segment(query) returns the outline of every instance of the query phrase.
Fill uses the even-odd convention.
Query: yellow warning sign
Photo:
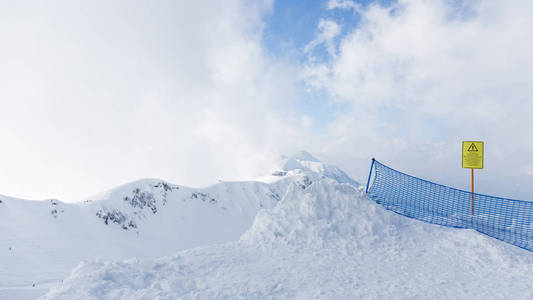
[[[484,143],[481,141],[462,141],[462,167],[465,168],[483,169],[483,163]]]

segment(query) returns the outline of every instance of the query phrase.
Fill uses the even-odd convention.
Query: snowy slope
[[[313,299],[493,299],[529,299],[533,297],[533,253],[490,238],[472,231],[442,227],[406,218],[385,210],[364,196],[360,188],[322,176],[314,176],[305,186],[292,181],[277,206],[259,211],[252,226],[238,241],[187,250],[155,260],[132,260],[117,262],[91,261],[80,264],[64,282],[55,286],[43,299]]]
[[[270,176],[267,182],[252,181],[246,182],[224,182],[202,189],[173,185],[157,179],[147,179],[134,182],[118,187],[82,203],[63,203],[57,200],[29,201],[0,196],[0,298],[32,298],[36,295],[45,293],[49,286],[65,278],[80,261],[93,259],[120,260],[131,258],[150,259],[174,253],[180,250],[237,240],[252,224],[255,216],[260,209],[274,207],[293,184],[304,188],[317,178],[340,176],[337,168],[323,164],[308,154],[308,157],[294,156],[290,159],[303,166],[313,163],[314,171],[307,168],[287,168]]]

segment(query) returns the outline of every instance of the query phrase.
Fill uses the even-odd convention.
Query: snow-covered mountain
[[[434,225],[407,218],[386,210],[366,197],[359,188],[320,175],[304,187],[291,182],[280,201],[272,208],[260,210],[251,227],[238,241],[186,250],[154,260],[132,260],[116,262],[94,261],[81,263],[64,282],[55,286],[43,299],[213,299],[531,299],[533,295],[533,253],[469,230],[456,229]]]
[[[305,151],[300,151],[290,157],[285,157],[282,161],[282,172],[287,172],[291,171],[300,172],[310,172],[315,174],[319,174],[323,177],[334,179],[337,183],[348,183],[354,186],[359,186],[359,183],[355,181],[351,178],[343,171],[339,168],[335,166],[324,164],[314,157],[309,153]]]
[[[52,200],[34,202],[2,197],[0,205],[1,247],[0,298],[17,299],[36,297],[46,293],[41,299],[333,299],[528,299],[533,297],[533,253],[469,230],[442,227],[407,218],[387,210],[366,197],[361,186],[338,168],[323,164],[305,151],[281,160],[277,169],[260,181],[238,182],[224,182],[202,189],[197,189],[174,185],[158,180],[142,180],[119,187],[84,203],[67,204]]]
[[[80,261],[96,259],[109,260],[121,260],[130,258],[151,259],[186,249],[238,240],[252,225],[258,210],[275,207],[291,188],[305,190],[315,182],[325,178],[357,188],[358,184],[338,168],[322,163],[307,152],[303,151],[290,157],[283,158],[278,169],[261,181],[235,182],[222,182],[206,188],[194,188],[176,185],[157,179],[144,179],[118,187],[81,203],[64,203],[58,200],[30,201],[0,196],[0,298],[5,295],[31,298],[46,291],[50,285],[61,282]]]

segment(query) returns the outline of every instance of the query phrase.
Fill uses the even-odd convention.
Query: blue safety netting
[[[373,174],[371,169],[370,176],[374,175],[373,183],[367,187],[367,195],[386,208],[402,215],[431,223],[458,228],[469,228],[514,245],[533,251],[533,202],[516,200],[479,194],[474,194],[473,215],[472,211],[472,193],[438,184],[402,173],[373,160]]]

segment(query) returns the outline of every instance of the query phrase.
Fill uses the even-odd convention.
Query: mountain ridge
[[[476,299],[504,298],[521,299],[530,298],[533,292],[533,283],[530,279],[533,268],[533,257],[530,252],[472,231],[439,226],[404,217],[386,209],[367,197],[362,189],[324,176],[312,176],[305,180],[291,183],[278,203],[273,207],[260,210],[255,217],[252,226],[236,241],[188,249],[155,260],[91,261],[79,264],[63,284],[54,286],[41,300],[70,299],[75,296],[87,299],[205,299]]]
[[[110,189],[82,202],[70,203],[52,199],[36,201],[4,197],[0,198],[0,249],[5,254],[0,256],[0,265],[6,266],[0,270],[0,293],[9,286],[30,286],[34,284],[39,288],[43,282],[56,282],[67,276],[72,268],[81,260],[88,259],[120,260],[135,257],[142,259],[151,259],[186,249],[238,240],[244,232],[250,228],[258,211],[274,207],[283,197],[290,186],[303,190],[317,180],[334,175],[319,172],[330,167],[313,159],[312,163],[318,167],[318,173],[308,168],[293,168],[278,176],[271,175],[267,181],[223,181],[204,188],[194,188],[169,183],[163,180],[151,178],[138,180]],[[297,159],[303,167],[308,161]]]

